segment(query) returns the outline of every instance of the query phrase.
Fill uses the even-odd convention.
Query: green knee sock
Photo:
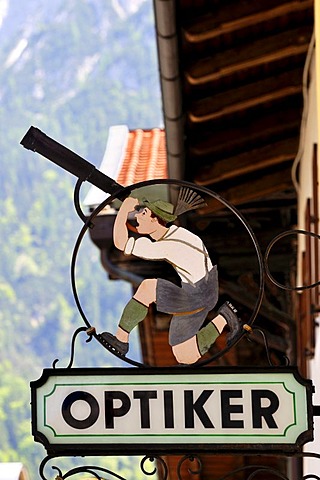
[[[211,321],[210,323],[201,329],[197,334],[197,342],[200,354],[203,355],[206,353],[216,340],[220,334],[215,326]]]
[[[133,298],[132,298],[125,307],[122,314],[119,324],[120,327],[127,332],[130,333],[135,326],[146,317],[148,311],[148,307],[147,307]]]

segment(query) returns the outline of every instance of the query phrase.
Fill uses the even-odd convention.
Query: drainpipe
[[[169,178],[179,180],[184,179],[185,151],[184,144],[184,115],[182,105],[181,81],[179,67],[178,44],[175,10],[175,4],[173,0],[154,0],[154,6],[155,22],[159,67],[160,81],[162,94],[164,123],[165,128]]]

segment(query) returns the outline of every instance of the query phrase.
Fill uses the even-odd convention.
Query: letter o
[[[87,392],[80,391],[76,391],[68,395],[63,402],[61,410],[63,417],[67,424],[74,428],[79,429],[85,429],[90,427],[97,421],[99,414],[100,410],[99,405],[97,401],[94,396]],[[71,413],[71,408],[74,402],[79,401],[77,400],[82,400],[88,403],[90,407],[91,411],[87,418],[80,420],[73,417]]]

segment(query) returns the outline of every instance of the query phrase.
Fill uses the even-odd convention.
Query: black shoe
[[[105,343],[119,354],[123,356],[125,356],[127,353],[129,349],[129,343],[123,342],[117,339],[115,336],[108,332],[104,332],[99,335],[103,343]]]
[[[230,303],[232,302],[227,301],[219,308],[218,313],[222,315],[225,319],[230,330],[227,337],[227,346],[229,346],[239,337],[240,337],[243,330],[242,323],[238,317],[236,308]]]

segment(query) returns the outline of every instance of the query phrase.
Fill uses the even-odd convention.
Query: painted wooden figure
[[[203,328],[204,322],[208,314],[215,306],[218,300],[218,277],[217,266],[213,264],[201,239],[190,231],[173,223],[181,214],[204,205],[203,199],[195,192],[186,188],[181,188],[176,206],[163,200],[151,201],[144,199],[142,204],[135,198],[129,197],[124,200],[117,215],[114,226],[113,235],[115,246],[126,254],[153,261],[166,261],[172,265],[181,280],[181,287],[165,279],[155,278],[143,280],[133,296],[124,309],[115,335],[105,331],[101,335],[103,341],[120,354],[125,356],[129,349],[129,333],[146,317],[150,304],[155,303],[158,311],[172,315],[169,330],[169,342],[177,362],[181,364],[193,364],[207,352],[227,325],[229,326],[228,343],[232,342],[241,332],[242,326],[236,314],[236,310],[230,302],[224,303],[219,309],[216,316]],[[137,223],[136,230],[142,237],[136,238],[129,236],[127,225],[128,215],[136,210],[135,218]]]

